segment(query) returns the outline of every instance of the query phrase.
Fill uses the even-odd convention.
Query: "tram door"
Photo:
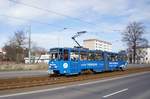
[[[108,58],[109,65],[108,63],[109,67],[109,70],[115,70],[117,68],[118,64],[118,60],[117,57],[118,59],[117,54],[113,53],[109,53]]]
[[[103,54],[104,60],[104,70],[107,71],[109,70],[109,60],[108,55],[109,57],[108,53],[104,52]]]
[[[70,60],[71,62],[70,63],[71,67],[70,65],[70,70],[72,74],[78,74],[80,70],[79,67],[79,61],[78,63],[79,59],[79,51],[77,50],[71,50],[70,53]]]

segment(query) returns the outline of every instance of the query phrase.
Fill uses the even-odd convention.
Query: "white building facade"
[[[98,50],[107,51],[111,52],[112,50],[112,44],[109,42],[96,39],[88,39],[83,41],[83,45],[85,48],[89,48],[91,50]]]
[[[2,48],[0,48],[0,54],[4,54],[5,55],[6,54],[5,50],[4,52]]]
[[[137,63],[146,64],[150,64],[150,47],[144,47],[142,48],[138,48],[137,51]]]
[[[48,63],[50,59],[50,55],[48,54],[44,55],[39,56],[41,57],[31,57],[31,61],[30,59],[31,63],[44,63],[48,64]],[[29,58],[27,57],[25,58],[24,59],[26,64],[30,63],[29,62]]]

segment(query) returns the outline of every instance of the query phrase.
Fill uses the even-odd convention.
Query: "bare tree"
[[[21,31],[16,31],[12,39],[10,39],[10,43],[11,41],[13,45],[20,47],[25,47],[23,46],[27,43],[25,41],[26,39],[24,31],[20,30]]]
[[[35,56],[41,56],[42,54],[46,54],[47,52],[45,48],[39,47],[34,45],[32,48],[32,54]]]
[[[127,43],[128,46],[128,50],[129,48],[132,52],[133,59],[133,63],[135,63],[136,59],[136,52],[137,48],[147,46],[148,44],[148,40],[143,37],[143,36],[145,33],[145,28],[142,23],[138,22],[131,22],[133,23],[129,23],[125,30],[122,34],[123,36],[122,40]]]
[[[25,59],[23,59],[25,55],[24,53],[28,50],[25,48],[26,40],[26,39],[24,31],[18,31],[16,32],[15,32],[13,37],[11,38],[10,39],[5,45],[3,49],[6,51],[6,56],[8,60],[15,61],[18,63],[23,61]]]

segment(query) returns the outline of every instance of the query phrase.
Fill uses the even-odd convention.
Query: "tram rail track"
[[[28,77],[16,78],[4,79],[0,79],[0,90],[16,89],[21,88],[25,88],[39,86],[49,85],[65,83],[79,81],[87,80],[100,79],[107,77],[111,77],[124,75],[129,74],[141,72],[148,71],[150,71],[150,67],[143,67],[139,68],[133,67],[135,68],[128,68],[128,69],[124,71],[120,71],[106,72],[101,73],[97,74],[93,74],[89,73],[81,75],[73,76],[66,77],[66,76],[50,77],[46,76],[40,77],[42,76],[38,77]]]

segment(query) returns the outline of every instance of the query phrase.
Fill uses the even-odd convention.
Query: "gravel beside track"
[[[124,75],[129,74],[141,72],[148,71],[150,71],[150,67],[143,67],[139,68],[133,67],[135,68],[129,68],[124,71],[120,71],[106,72],[95,74],[89,73],[81,75],[69,76],[65,77],[67,76],[50,77],[48,76],[32,77],[28,77],[18,78],[4,79],[0,79],[0,90],[4,90],[13,89],[23,88],[39,86],[49,85],[65,83],[79,81],[85,80],[100,79],[107,77],[111,77]]]

